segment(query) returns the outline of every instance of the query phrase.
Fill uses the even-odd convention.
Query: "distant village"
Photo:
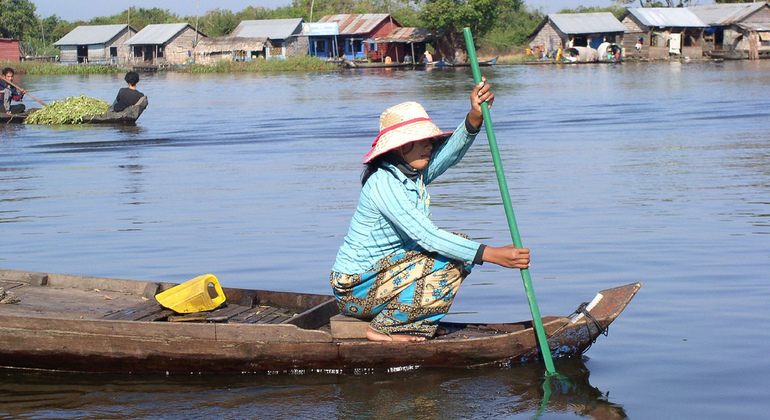
[[[308,55],[327,60],[340,60],[397,63],[420,61],[426,51],[436,52],[443,41],[440,33],[421,28],[405,27],[389,14],[340,14],[323,16],[318,22],[306,22],[302,19],[243,20],[229,36],[209,37],[188,23],[151,24],[138,31],[128,24],[79,26],[54,43],[60,50],[57,60],[63,64],[101,64],[142,67],[184,65],[189,63],[212,64],[221,61],[248,61],[258,59],[280,59]],[[676,58],[690,58],[757,59],[770,57],[770,6],[767,2],[715,4],[682,8],[628,8],[619,19],[611,13],[548,14],[529,37],[528,54],[538,61],[568,60],[586,62],[626,59],[653,60]],[[17,40],[0,39],[0,60],[17,61],[21,59]]]

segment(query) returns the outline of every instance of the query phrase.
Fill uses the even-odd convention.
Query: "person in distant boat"
[[[144,94],[135,89],[139,81],[139,74],[133,71],[129,71],[126,75],[124,79],[127,83],[129,87],[121,88],[119,91],[115,101],[109,111],[120,112],[131,106],[136,104],[144,95]]]
[[[430,52],[426,50],[424,53],[423,63],[428,63],[433,62],[433,58],[431,53]]]
[[[380,132],[363,161],[362,189],[357,207],[332,269],[330,280],[340,311],[346,315],[370,321],[366,336],[371,341],[422,341],[446,331],[437,331],[439,322],[447,313],[460,285],[474,265],[490,262],[509,268],[527,269],[531,263],[529,249],[512,246],[491,247],[472,240],[467,235],[448,232],[437,227],[430,219],[430,197],[425,187],[448,169],[460,161],[472,144],[483,122],[481,103],[492,105],[495,96],[484,78],[473,90],[470,96],[471,109],[454,132],[443,132],[432,122],[423,107],[416,102],[405,102],[386,109],[379,118]]]
[[[11,104],[11,101],[21,101],[27,90],[19,89],[12,85],[15,73],[12,68],[4,68],[2,71],[2,78],[0,78],[0,107],[0,111],[8,115],[23,113],[25,110],[25,105],[21,104]]]

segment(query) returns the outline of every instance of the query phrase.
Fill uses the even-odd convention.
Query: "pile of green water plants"
[[[107,102],[97,99],[87,97],[82,95],[75,97],[70,97],[66,98],[62,101],[53,101],[48,104],[39,110],[33,113],[25,119],[24,124],[79,124],[83,122],[83,118],[90,115],[102,114],[108,111],[109,105]]]

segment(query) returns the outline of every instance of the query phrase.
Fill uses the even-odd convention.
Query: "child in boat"
[[[15,71],[11,68],[4,68],[2,71],[2,78],[0,78],[0,107],[0,111],[8,115],[21,113],[25,111],[25,105],[21,104],[10,105],[12,100],[17,102],[22,100],[26,90],[17,88],[11,85],[14,79]]]
[[[131,106],[136,104],[144,95],[135,88],[139,81],[139,74],[133,71],[128,71],[124,79],[127,83],[128,87],[120,89],[116,99],[109,111],[120,112]]]
[[[509,268],[528,269],[530,261],[529,250],[512,246],[492,247],[476,242],[462,234],[453,234],[438,228],[430,219],[430,197],[425,187],[449,168],[460,161],[473,142],[483,121],[481,104],[486,101],[490,106],[495,98],[484,78],[473,90],[470,96],[471,110],[454,132],[443,133],[430,119],[422,106],[415,102],[406,102],[387,109],[380,116],[380,132],[371,149],[365,156],[361,195],[348,232],[338,252],[330,278],[331,284],[341,312],[346,315],[371,321],[367,333],[367,339],[377,341],[423,341],[435,335],[438,324],[448,311],[459,287],[474,265],[490,262]]]

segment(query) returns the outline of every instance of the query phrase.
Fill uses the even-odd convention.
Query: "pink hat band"
[[[364,164],[368,163],[377,157],[390,151],[412,142],[439,137],[449,137],[452,132],[444,133],[432,122],[424,108],[418,103],[410,101],[393,106],[385,110],[380,117],[380,130],[379,134],[372,144],[372,148],[364,157]]]

